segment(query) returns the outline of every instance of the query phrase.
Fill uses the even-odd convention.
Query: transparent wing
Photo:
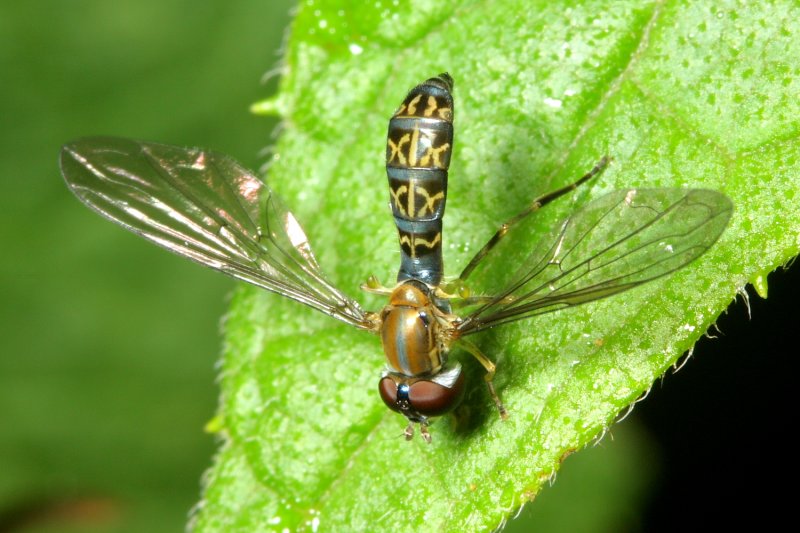
[[[266,185],[233,160],[223,155],[200,150],[118,138],[97,137],[78,140],[63,146],[60,159],[61,171],[69,187],[81,201],[107,218],[173,252],[238,279],[286,296],[360,328],[371,328],[358,304],[331,285],[324,277],[298,222]]]
[[[615,191],[592,201],[567,218],[539,243],[503,288],[487,297],[473,298],[479,305],[456,327],[462,336],[487,328],[603,298],[629,289],[681,268],[703,254],[717,239],[728,223],[733,207],[729,199],[719,192],[701,189],[632,189]]]

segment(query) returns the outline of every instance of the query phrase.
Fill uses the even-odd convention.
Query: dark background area
[[[70,195],[59,176],[57,161],[60,144],[83,135],[107,134],[216,148],[256,170],[265,160],[275,122],[248,114],[248,105],[276,92],[276,79],[260,85],[260,77],[275,66],[292,2],[251,2],[59,1],[0,5],[0,242],[4,254],[0,266],[0,531],[182,531],[190,508],[199,500],[201,474],[210,464],[216,442],[202,430],[216,408],[215,366],[221,343],[218,326],[233,282],[166,253],[98,218]],[[701,340],[683,370],[655,384],[648,398],[598,445],[567,459],[553,488],[546,488],[509,531],[662,531],[756,520],[764,527],[770,520],[791,519],[793,492],[782,487],[794,479],[796,460],[791,436],[797,357],[793,334],[800,317],[795,307],[800,287],[800,266],[770,274],[770,297],[765,301],[751,293],[752,320],[740,299],[718,320],[719,338]]]
[[[800,264],[795,263],[787,270],[780,269],[769,275],[769,296],[765,301],[749,287],[750,315],[741,297],[718,319],[716,338],[704,338],[696,345],[693,356],[679,372],[654,385],[648,398],[637,406],[635,413],[660,448],[660,476],[652,488],[644,516],[644,531],[677,531],[691,525],[692,529],[708,526],[759,524],[758,530],[769,530],[769,524],[791,524],[795,517],[796,491],[791,487],[798,471],[795,441],[798,348],[795,336],[800,320],[797,306],[800,301]]]
[[[793,483],[798,471],[794,440],[798,366],[798,349],[793,335],[800,324],[797,304],[800,299],[800,263],[769,274],[769,297],[763,300],[748,286],[750,312],[740,296],[717,321],[719,332],[711,331],[715,338],[701,338],[690,357],[677,372],[665,374],[625,420],[613,426],[601,442],[566,459],[553,486],[543,490],[534,503],[524,510],[519,521],[511,521],[507,532],[548,531],[660,532],[751,529],[762,531],[783,530],[795,519],[795,492]],[[594,522],[588,525],[583,517],[594,516]]]

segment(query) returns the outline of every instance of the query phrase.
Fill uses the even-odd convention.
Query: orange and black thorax
[[[389,122],[386,156],[386,166],[391,195],[390,202],[398,232],[401,249],[401,264],[398,275],[398,282],[415,279],[434,287],[441,282],[443,270],[442,257],[442,219],[445,207],[448,171],[453,142],[453,119],[452,78],[447,74],[442,74],[424,82],[411,90]]]
[[[398,286],[392,293],[389,303],[381,314],[381,336],[388,367],[391,372],[411,377],[429,375],[437,373],[442,368],[444,351],[440,345],[442,336],[437,315],[441,313],[431,300],[427,287],[415,281],[408,281]]]

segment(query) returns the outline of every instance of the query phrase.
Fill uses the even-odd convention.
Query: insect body
[[[600,173],[609,162],[606,157],[578,181],[535,199],[525,210],[508,220],[466,266],[455,282],[443,283],[442,226],[453,137],[452,78],[444,73],[413,88],[390,121],[386,155],[391,207],[398,231],[402,259],[395,287],[385,288],[372,278],[363,288],[389,296],[388,304],[379,312],[368,312],[325,279],[299,222],[262,181],[225,155],[194,149],[108,137],[80,139],[62,147],[61,170],[69,187],[85,204],[122,226],[178,254],[236,278],[283,295],[381,337],[387,365],[378,385],[383,402],[409,420],[405,435],[410,440],[418,423],[422,436],[429,442],[428,421],[457,407],[466,386],[460,364],[447,360],[452,346],[461,346],[485,367],[488,388],[503,418],[507,414],[492,384],[496,365],[465,337],[491,327],[607,297],[679,269],[704,253],[724,230],[733,209],[729,199],[721,193],[700,189],[632,189],[615,191],[590,201],[558,225],[513,268],[492,269],[490,263],[500,242],[519,245],[515,238],[532,213]],[[472,273],[482,272],[483,285],[462,291]]]
[[[463,378],[459,364],[444,371],[452,321],[448,300],[434,298],[431,289],[439,286],[443,276],[442,249],[442,220],[445,210],[448,170],[453,141],[453,117],[452,80],[447,73],[428,80],[411,90],[390,121],[386,152],[386,167],[390,190],[390,204],[397,228],[401,253],[401,263],[397,279],[398,285],[390,294],[390,300],[381,316],[381,333],[384,351],[387,358],[387,371],[381,380],[379,390],[384,401],[391,409],[401,412],[411,420],[406,432],[409,439],[413,432],[413,422],[419,422],[425,437],[428,417],[443,414],[459,402],[463,391]]]

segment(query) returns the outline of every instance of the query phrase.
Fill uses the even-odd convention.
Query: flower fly
[[[511,242],[530,215],[604,171],[610,159],[603,157],[592,170],[572,184],[534,199],[526,209],[503,224],[454,281],[443,281],[442,226],[453,137],[453,80],[447,73],[429,79],[412,89],[390,120],[386,150],[386,166],[390,189],[390,203],[399,238],[401,262],[395,286],[383,287],[373,276],[362,288],[388,296],[388,304],[378,312],[369,312],[326,279],[299,222],[262,180],[225,155],[196,149],[110,137],[85,138],[66,144],[61,151],[61,171],[68,185],[82,202],[125,228],[173,252],[235,278],[291,298],[346,323],[380,336],[387,364],[378,383],[379,394],[389,408],[407,417],[406,439],[412,439],[417,424],[424,439],[430,443],[429,421],[456,408],[466,388],[461,365],[447,357],[456,344],[474,356],[486,370],[486,383],[502,418],[508,415],[492,384],[496,364],[466,337],[489,328],[611,296],[682,268],[705,252],[724,231],[733,209],[729,198],[718,192],[702,189],[652,188],[617,190],[588,202],[556,226],[502,280],[467,289],[469,278],[498,256],[498,244]]]

